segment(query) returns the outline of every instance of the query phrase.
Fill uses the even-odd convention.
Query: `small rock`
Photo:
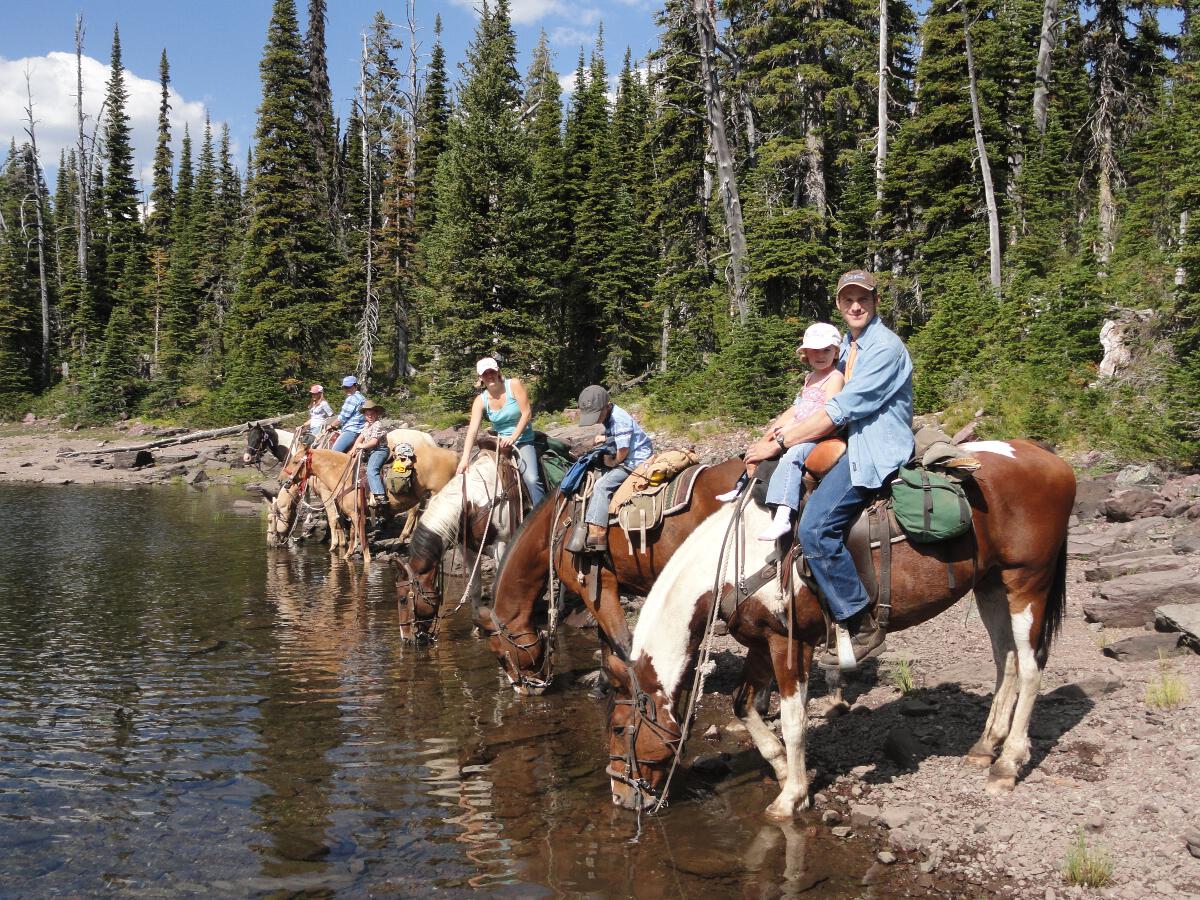
[[[154,456],[147,450],[139,450],[135,451],[115,451],[112,456],[112,463],[114,467],[124,469],[136,469],[155,464]]]
[[[1180,568],[1181,563],[1178,556],[1161,551],[1150,549],[1103,557],[1094,565],[1085,570],[1084,577],[1087,582],[1103,582],[1118,577],[1145,572],[1161,571]]]
[[[1154,609],[1156,627],[1161,631],[1182,632],[1181,642],[1200,653],[1200,605],[1192,604],[1167,604]]]
[[[931,874],[922,872],[924,873],[919,874],[916,880],[917,885],[923,888],[932,888],[935,884],[935,880]]]
[[[35,424],[37,420],[35,415],[31,412],[26,414],[22,419],[22,424],[27,426]]]
[[[186,483],[194,486],[204,484],[210,480],[207,472],[203,469],[197,469],[185,478]]]
[[[906,852],[914,852],[922,849],[926,842],[926,836],[912,826],[905,826],[889,831],[888,841],[891,846]]]
[[[1144,488],[1130,488],[1122,490],[1117,490],[1106,500],[1099,505],[1099,511],[1111,521],[1118,522],[1126,522],[1130,521],[1146,510],[1157,500],[1161,500],[1155,491]]]
[[[911,805],[898,805],[884,808],[879,815],[881,822],[890,829],[896,829],[921,820],[926,816],[925,810],[919,807]]]
[[[54,464],[49,464],[41,467],[42,471],[58,471],[60,467]]]
[[[724,730],[728,733],[746,733],[748,729],[740,720],[734,719],[724,726]]]
[[[848,838],[852,833],[852,829],[850,826],[840,825],[832,828],[831,833],[835,836],[841,838]]]
[[[1154,465],[1130,465],[1123,469],[1115,476],[1114,483],[1121,487],[1126,487],[1138,485],[1157,485],[1162,483],[1162,476]]]
[[[831,809],[826,809],[822,814],[822,823],[831,826],[839,824],[842,817],[838,811]]]
[[[1092,813],[1085,819],[1085,828],[1090,831],[1100,831],[1104,829],[1105,823],[1103,816],[1098,813]]]
[[[856,827],[869,827],[879,816],[882,811],[879,807],[873,804],[861,803],[850,806],[850,824]]]
[[[896,862],[897,858],[895,854],[886,850],[877,852],[876,859],[881,863],[885,865],[890,865]]]
[[[26,467],[32,467],[33,463],[28,461],[24,462],[19,463],[19,467],[25,468]]]
[[[719,740],[721,736],[721,732],[717,725],[713,724],[708,727],[703,734],[703,738],[707,740]]]
[[[1193,555],[1200,553],[1200,523],[1189,525],[1174,535],[1171,542],[1172,548],[1176,554]]]
[[[819,792],[814,795],[813,801],[816,806],[825,806],[828,802],[828,796],[823,792]]]
[[[918,868],[921,873],[930,873],[937,870],[942,860],[942,851],[940,846],[934,846],[931,850],[927,858],[919,864]]]

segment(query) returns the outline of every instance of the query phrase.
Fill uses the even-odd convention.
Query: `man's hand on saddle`
[[[744,459],[746,464],[755,464],[776,457],[781,451],[776,439],[778,431],[772,429],[761,438],[747,448]]]

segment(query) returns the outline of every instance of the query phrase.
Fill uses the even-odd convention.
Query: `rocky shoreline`
[[[889,636],[889,652],[847,688],[850,712],[815,717],[808,747],[814,780],[814,816],[839,839],[862,842],[877,861],[863,881],[896,884],[895,867],[908,867],[913,893],[1123,897],[1200,896],[1200,832],[1195,774],[1200,768],[1200,656],[1200,475],[1170,476],[1139,465],[1097,477],[1081,477],[1070,537],[1067,618],[1049,660],[1031,729],[1033,758],[1011,796],[993,799],[984,790],[985,774],[963,766],[962,757],[983,729],[994,678],[990,647],[975,610],[966,602],[921,627]],[[0,428],[0,482],[59,484],[245,484],[250,492],[273,480],[278,467],[246,468],[241,465],[242,440],[238,435],[154,451],[153,464],[121,468],[109,453],[66,455],[161,437],[149,427],[61,432],[48,423]],[[688,750],[701,764],[746,754],[751,742],[729,712],[728,693],[740,662],[740,648],[727,638],[702,711],[707,740],[697,739]],[[1068,851],[1082,837],[1090,851],[1106,854],[1112,865],[1112,884],[1096,890],[1067,885],[1062,873]],[[744,446],[750,434],[736,431],[696,447],[706,460],[723,458]],[[1147,695],[1165,684],[1176,688],[1177,704],[1154,706]],[[569,427],[557,431],[568,442],[586,443],[594,431]],[[258,514],[261,500],[235,500],[241,512]],[[449,429],[434,436],[451,445],[458,431]],[[911,675],[912,686],[896,687],[904,670]]]

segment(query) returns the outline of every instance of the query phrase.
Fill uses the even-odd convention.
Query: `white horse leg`
[[[796,813],[809,807],[808,784],[805,756],[805,743],[807,723],[807,706],[808,684],[807,679],[797,680],[792,695],[781,698],[781,722],[788,767],[787,776],[780,794],[767,809],[768,816],[781,819],[793,819]]]
[[[1032,642],[1033,613],[1027,605],[1022,611],[1011,614],[1011,627],[1016,646],[1019,692],[1009,731],[1000,756],[990,769],[987,787],[988,793],[996,795],[1012,791],[1021,768],[1029,761],[1030,755],[1028,728],[1032,710],[1039,692],[1042,672],[1037,664]]]
[[[1018,666],[1011,619],[1009,614],[1007,589],[1001,584],[980,584],[975,591],[979,613],[991,640],[996,676],[993,699],[981,738],[969,749],[965,760],[966,764],[982,768],[990,767],[995,757],[996,749],[1007,737],[1017,696]]]
[[[756,703],[745,703],[744,714],[738,715],[763,758],[774,770],[777,780],[782,784],[786,781],[788,773],[788,763],[784,746],[758,712]]]

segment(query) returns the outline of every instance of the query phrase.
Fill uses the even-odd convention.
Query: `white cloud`
[[[567,73],[558,75],[558,79],[560,88],[566,97],[574,93],[576,76],[574,71]]]
[[[44,169],[56,169],[60,151],[76,145],[76,61],[73,53],[52,52],[44,56],[11,60],[0,58],[0,137],[6,151],[9,138],[15,138],[19,146],[25,139],[26,71],[32,93],[39,151]],[[126,111],[130,121],[135,164],[148,193],[156,135],[160,90],[159,80],[142,78],[126,69],[124,75],[128,97]],[[194,152],[198,155],[205,119],[205,105],[197,101],[187,101],[172,88],[169,92],[171,129],[177,159],[185,122],[190,129],[194,142]],[[86,132],[91,135],[102,106],[110,65],[85,55],[82,59],[83,95]],[[214,121],[214,141],[218,139],[220,123]]]
[[[586,31],[570,26],[559,26],[552,29],[549,34],[550,42],[554,47],[576,51],[580,48],[589,48],[594,46],[596,42],[596,31]]]
[[[511,0],[510,7],[510,18],[514,24],[523,25],[531,24],[540,20],[548,15],[566,12],[562,0]],[[478,14],[482,5],[481,0],[452,0],[455,4],[461,7],[472,10]]]

